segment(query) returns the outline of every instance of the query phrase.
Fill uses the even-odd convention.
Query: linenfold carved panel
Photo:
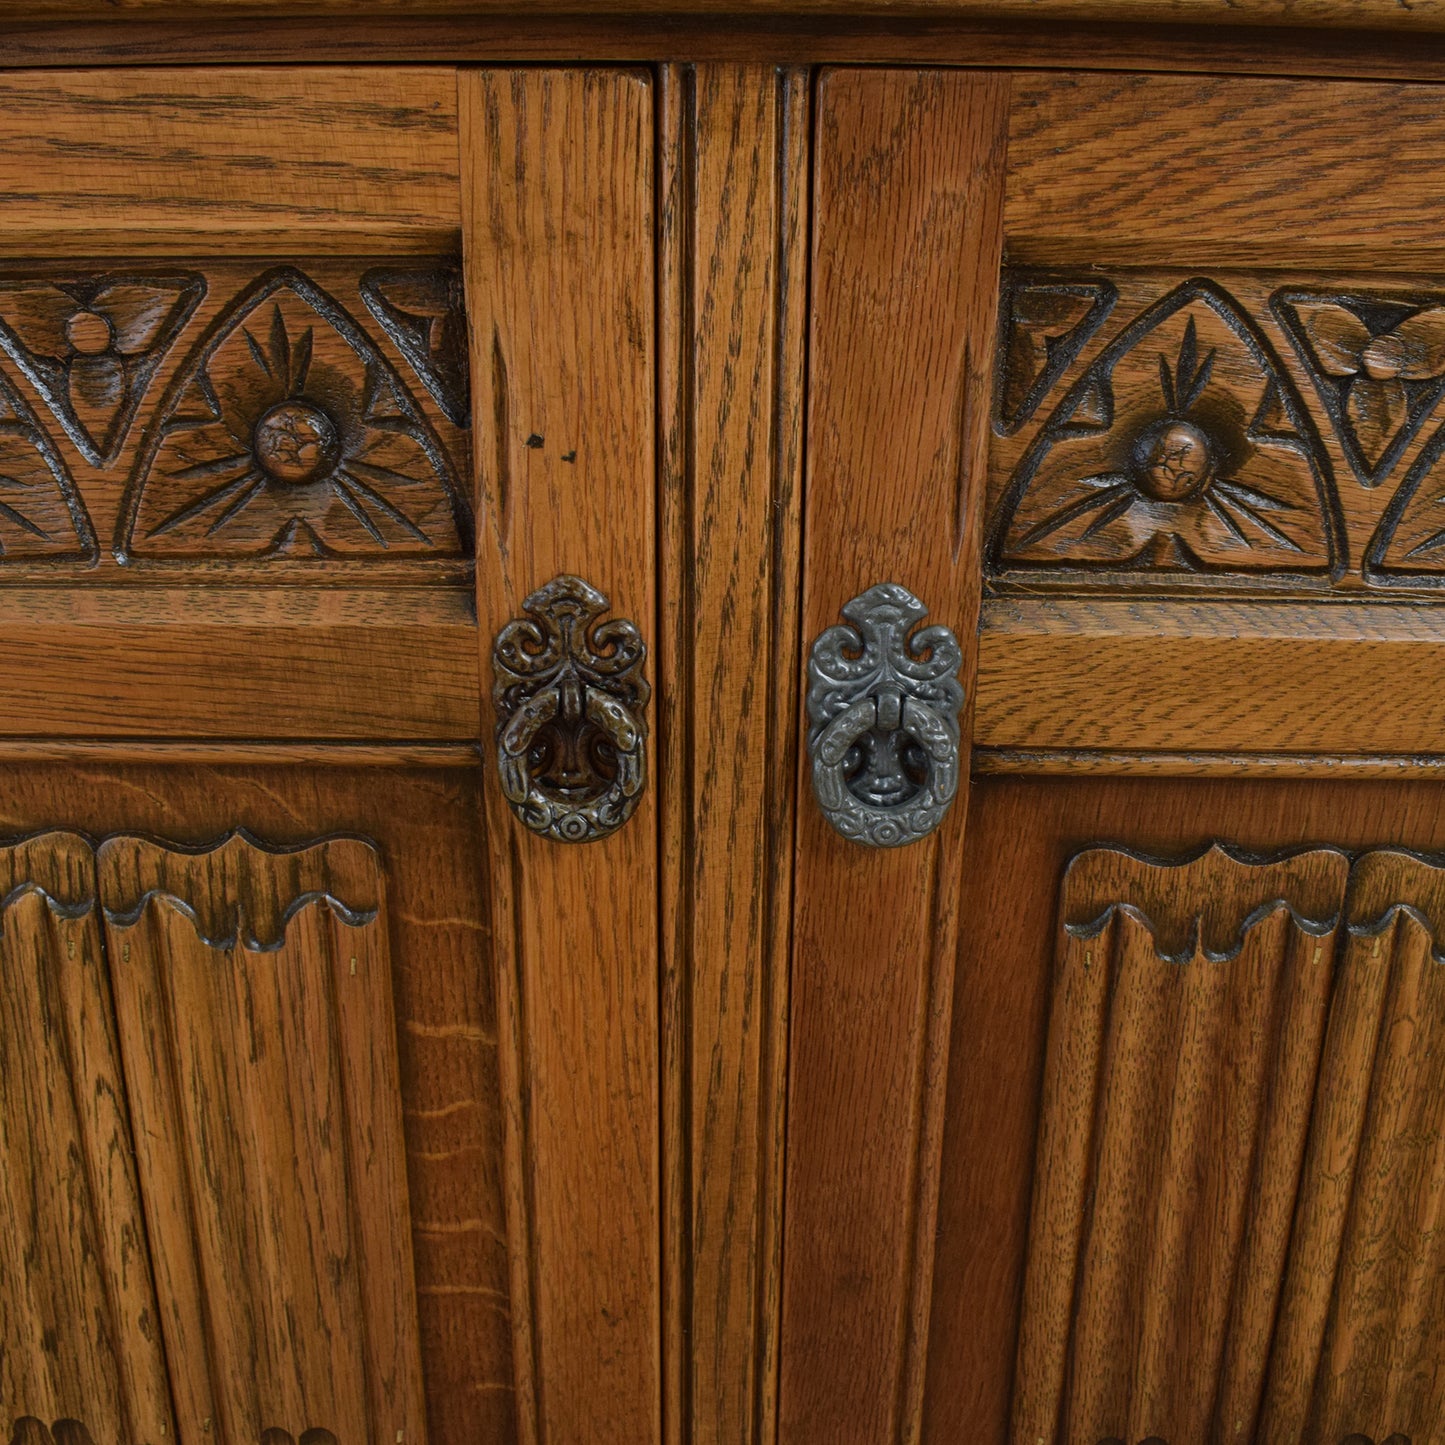
[[[153,1284],[96,902],[94,860],[89,842],[75,834],[49,833],[0,848],[0,1238],[0,1437],[20,1445],[156,1445],[176,1439]]]
[[[425,1436],[389,946],[378,855],[358,839],[333,839],[299,851],[277,852],[235,834],[217,847],[192,854],[140,838],[113,838],[99,849],[99,878],[125,1073],[137,1134],[147,1140],[141,1182],[181,1440],[270,1441],[281,1439],[420,1445]]]
[[[325,567],[365,565],[369,577],[455,571],[472,552],[467,351],[459,267],[447,259],[390,264],[329,258],[295,265],[214,262],[193,268],[119,266],[0,268],[0,575],[53,576],[57,564],[97,566],[114,581],[155,569],[198,571],[224,564],[230,577],[276,579]]]
[[[1064,877],[1011,1432],[1016,1445],[1093,1445],[1116,1440],[1340,1441],[1436,1439],[1445,1410],[1445,1241],[1435,1219],[1445,1156],[1445,868],[1401,852],[1368,852],[1354,861],[1330,848],[1253,862],[1218,847],[1184,864],[1158,864],[1115,849],[1091,849],[1075,859]]]
[[[1406,280],[1398,284],[1232,272],[1203,277],[1168,271],[1101,276],[1009,269],[1003,277],[991,457],[987,565],[991,586],[1088,590],[1321,592],[1445,587],[1445,287]]]

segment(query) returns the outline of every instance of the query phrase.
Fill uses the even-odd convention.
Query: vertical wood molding
[[[805,644],[838,618],[839,607],[873,583],[901,582],[956,632],[965,649],[965,771],[975,663],[987,419],[996,310],[1009,79],[1005,76],[933,71],[839,70],[822,73],[817,92],[803,621]],[[780,1408],[781,1437],[790,1445],[882,1445],[917,1439],[920,1423],[957,921],[955,903],[966,807],[962,798],[936,836],[898,850],[865,850],[833,834],[807,792],[806,759],[800,759],[803,792],[798,821]]]
[[[49,833],[0,849],[0,1210],[0,1438],[42,1436],[59,1420],[79,1421],[93,1440],[126,1445],[160,1445],[175,1434],[116,1036],[96,907],[94,857],[88,841],[74,834]]]
[[[1187,865],[1156,865],[1116,850],[1091,850],[1077,857],[1065,876],[1019,1347],[1012,1439],[1098,1442],[1115,1435],[1180,1442],[1213,1438],[1216,1424],[1230,1422],[1221,1439],[1250,1442],[1265,1374],[1330,998],[1349,858],[1337,850],[1316,850],[1274,863],[1250,864],[1215,848]]]
[[[1445,933],[1445,869],[1403,852],[1381,851],[1363,855],[1352,874],[1343,957],[1316,1089],[1314,1120],[1258,1439],[1266,1442],[1301,1437],[1335,1440],[1358,1431],[1425,1442],[1438,1439],[1445,1412],[1445,1232],[1439,1227],[1445,1192],[1445,967],[1439,956]]]
[[[426,1434],[388,936],[377,853],[361,839],[339,839],[294,852],[272,852],[235,833],[219,846],[193,854],[131,836],[111,839],[98,851],[99,883],[126,1081],[142,1151],[141,1182],[181,1438],[248,1445],[279,1429],[301,1439],[310,1429],[373,1445],[420,1445]]]
[[[625,70],[485,70],[459,76],[465,273],[472,342],[474,445],[478,476],[477,599],[485,695],[490,692],[492,638],[530,592],[564,571],[583,576],[656,647],[653,88],[647,75]],[[519,1426],[521,1445],[641,1445],[659,1439],[661,1414],[657,834],[654,757],[649,788],[628,824],[604,840],[574,847],[540,839],[517,824],[488,768],[485,785],[504,1100]],[[481,731],[490,738],[494,719],[486,706]]]
[[[1106,1440],[1261,1442],[1436,1439],[1445,1401],[1438,1364],[1445,1349],[1445,1253],[1438,1224],[1445,1173],[1445,974],[1438,949],[1445,920],[1445,869],[1416,856],[1382,849],[1357,858],[1326,848],[1249,864],[1217,847],[1187,863],[1163,866],[1115,849],[1092,849],[1076,857],[1064,880],[1010,1438],[1087,1445]]]
[[[666,1420],[668,1445],[762,1445],[775,1431],[787,1005],[798,706],[803,350],[807,263],[808,73],[769,66],[664,67],[659,112],[661,405],[661,627],[658,788],[662,816]]]

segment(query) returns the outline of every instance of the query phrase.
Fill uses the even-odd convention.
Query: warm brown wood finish
[[[385,1248],[410,1251],[415,1260],[417,1328],[425,1378],[425,1437],[435,1445],[514,1440],[508,1271],[502,1183],[502,1119],[497,1081],[495,1011],[480,860],[485,854],[480,814],[480,777],[476,766],[446,769],[250,765],[228,768],[32,762],[0,768],[0,829],[8,836],[33,830],[38,820],[63,816],[94,838],[134,832],[202,849],[200,863],[182,853],[175,867],[196,883],[222,819],[280,848],[302,848],[335,833],[362,834],[375,841],[384,862],[384,882],[367,863],[370,897],[383,887],[388,901],[383,938],[370,926],[371,958],[390,957],[385,975],[393,997],[411,1222]],[[300,1222],[303,1202],[295,1164],[275,1170],[279,1219]],[[30,871],[68,905],[91,895],[61,887],[40,841],[25,844]],[[235,925],[234,895],[197,887],[191,901],[224,930]],[[267,870],[253,920],[260,926],[286,902],[284,880]],[[314,1047],[288,1051],[284,1063],[302,1074],[327,1035],[319,1030]],[[109,1154],[108,1186],[113,1200],[123,1200],[123,1155]],[[253,1280],[238,1274],[210,1297],[208,1308],[225,1312],[229,1289],[249,1287]],[[354,1352],[367,1337],[364,1323],[345,1329],[336,1347]],[[101,1438],[155,1442],[175,1436],[139,1428]],[[368,1027],[366,1041],[348,1067],[359,1065],[386,1041]],[[95,1096],[99,1122],[122,1096],[118,1087]],[[90,1409],[106,1399],[103,1371],[90,1378]],[[195,926],[177,916],[183,949],[195,949]],[[350,958],[365,956],[354,947],[339,955],[342,981],[351,984]],[[63,1417],[92,1418],[69,1398],[57,1401]],[[274,1338],[263,1343],[265,1359],[284,1359],[283,1345]],[[136,1158],[142,1172],[159,1157],[141,1147]],[[208,1388],[192,1371],[180,1370],[190,1390]],[[119,979],[140,956],[125,960],[111,958]],[[145,1291],[144,1278],[131,1271],[127,1291]],[[153,1325],[125,1338],[160,1340]],[[77,838],[69,850],[82,860],[90,847]],[[228,955],[206,950],[218,974]],[[262,969],[277,953],[248,955]],[[227,1197],[227,1209],[243,1208],[245,1199]],[[102,1028],[102,1014],[92,1012],[89,1027]]]
[[[990,76],[828,71],[818,85],[803,617],[809,643],[852,597],[879,581],[901,582],[968,643],[974,634],[982,499],[1007,84]],[[898,851],[866,851],[834,834],[809,796],[799,813],[790,1068],[789,1144],[780,1408],[782,1437],[792,1443],[886,1442],[913,1437],[920,1405],[936,1172],[956,922],[954,888],[963,828],[962,805],[931,840]]]
[[[460,218],[454,73],[446,68],[368,71],[308,67],[274,71],[224,69],[19,73],[0,76],[0,216],[8,255],[16,257],[249,254],[443,252],[455,248]]]
[[[1346,852],[1395,847],[1435,852],[1445,846],[1445,792],[1435,783],[1001,779],[975,785],[959,909],[978,924],[961,935],[924,1439],[1024,1440],[1008,1428],[1016,1396],[1037,1378],[1014,1374],[1014,1359],[1038,1141],[1054,1137],[1086,1157],[1090,1134],[1039,1135],[1051,998],[1060,881],[1072,855],[1105,839],[1156,859],[1191,859],[1220,837],[1254,856],[1326,843]],[[1401,968],[1418,968],[1417,936],[1389,917],[1394,904],[1409,904],[1433,918],[1436,872],[1366,855],[1332,904],[1298,872],[1253,895],[1232,894],[1246,910],[1267,893],[1282,894],[1319,925],[1339,914],[1336,934],[1306,940],[1301,965],[1313,967],[1314,946],[1337,958],[1328,1028],[1294,1114],[1312,1120],[1310,1139],[1359,1140],[1363,1099],[1394,1088],[1404,1114],[1380,1103],[1379,1178],[1394,1181],[1432,1167],[1420,1150],[1438,1125],[1385,1124],[1434,1107],[1429,1068],[1401,1062],[1387,1086],[1361,1033],[1350,1065],[1331,1038],[1350,1019],[1372,1039],[1391,1037],[1343,980],[1357,952],[1371,979],[1389,966],[1397,935]],[[1298,1342],[1281,1326],[1274,1330],[1269,1378],[1286,1388],[1276,1433],[1243,1433],[1241,1440],[1314,1438],[1337,1440],[1354,1430],[1381,1441],[1396,1429],[1432,1438],[1413,1411],[1432,1397],[1410,1351],[1431,1346],[1423,1331],[1377,1334],[1383,1352],[1368,1366],[1351,1354],[1360,1324],[1341,1322],[1339,1372],[1321,1369],[1319,1397],[1310,1395],[1327,1319],[1343,1307],[1321,1253],[1345,1249],[1347,1214],[1301,1196],[1288,1208],[1318,1224],[1317,1242],[1296,1245],[1298,1264],[1267,1278],[1252,1265],[1239,1280],[1298,1300]],[[1097,923],[1104,894],[1132,886],[1137,905],[1188,941],[1196,916],[1223,915],[1230,892],[1197,870],[1187,888],[1139,891],[1148,869],[1120,861],[1112,883],[1101,873],[1070,919]],[[1392,1243],[1379,1259],[1413,1260],[1410,1289],[1396,1279],[1369,1297],[1404,1303],[1439,1285],[1427,1235],[1431,1191],[1389,1186],[1380,1195],[1378,1233]],[[1162,1305],[1182,1280],[1209,1293],[1211,1248],[1198,1227],[1174,1283],[1151,1295]],[[1299,1176],[1338,1198],[1349,1188],[1337,1171],[1341,1156],[1313,1164],[1308,1145]],[[1138,1148],[1147,1150],[1164,1127],[1166,1099],[1139,1104]],[[1107,1351],[1080,1364],[1084,1383],[1143,1363],[1138,1353],[1118,1361]],[[1230,1051],[1245,1081],[1250,1050],[1272,1048],[1267,1017],[1255,1010],[1258,1032]],[[1179,971],[1228,972],[1243,966],[1243,955],[1224,965],[1200,957],[1157,974],[1177,990]],[[1423,1001],[1411,1007],[1415,1027],[1394,1033],[1404,1048],[1413,1032],[1435,1030],[1439,1004]],[[1179,1405],[1188,1399],[1193,1371],[1169,1367],[1161,1375]],[[1106,1431],[1134,1440],[1156,1430],[1171,1442],[1194,1435],[1122,1424]],[[1212,1130],[1240,1117],[1232,1107],[1209,1105],[1201,1117]],[[1129,1020],[1116,993],[1106,1063]],[[1144,1183],[1129,1188],[1140,1208],[1151,1211],[1161,1196]],[[1320,1112],[1325,1099],[1356,1114],[1335,1126]],[[1205,941],[1225,951],[1226,922]],[[1229,1149],[1200,1145],[1211,1160],[1228,1160]],[[1106,955],[1074,939],[1069,949],[1087,948],[1101,967]],[[1216,1367],[1192,1351],[1201,1373]],[[1225,1018],[1242,996],[1231,989]],[[1146,990],[1148,1007],[1168,1006]],[[1265,1361],[1236,1357],[1255,1370]],[[1119,917],[1108,928],[1133,927]]]
[[[441,588],[407,590],[82,588],[33,588],[0,590],[0,726],[18,735],[161,737],[474,739],[477,731],[476,626],[469,597]],[[96,660],[114,660],[107,671]]]
[[[477,588],[484,679],[490,679],[491,638],[531,591],[561,573],[580,574],[655,641],[653,92],[642,73],[599,71],[464,72],[460,81],[467,306],[472,326],[475,434],[481,488]],[[523,829],[489,773],[487,802],[507,1121],[508,1197],[521,1438],[525,1445],[638,1445],[659,1437],[661,1408],[657,817],[651,793],[619,833],[585,846],[559,845]]]
[[[127,836],[111,839],[99,850],[99,884],[129,1099],[145,1149],[139,1168],[159,1292],[161,1333],[172,1361],[179,1436],[251,1442],[277,1426],[296,1438],[313,1429],[374,1445],[423,1440],[425,1431],[387,923],[376,852],[358,839],[278,855],[235,835],[211,851],[188,854]]]
[[[1407,8],[1381,0],[987,0],[800,0],[698,0],[684,8],[675,0],[599,0],[593,11],[671,18],[701,11],[764,20],[780,15],[873,16],[933,14],[965,17],[1003,13],[1047,21],[1085,18],[1132,22],[1160,21],[1225,25],[1386,26],[1427,31],[1445,28],[1445,11],[1436,0],[1417,0]],[[237,16],[320,15],[344,17],[357,13],[358,0],[308,0],[301,4],[272,0],[88,0],[37,0],[28,8],[35,17],[81,19],[126,16],[136,22],[157,16]],[[516,0],[382,0],[366,10],[420,17],[443,15],[483,17],[516,12]],[[578,0],[540,0],[538,11],[575,14]]]
[[[1159,76],[1025,75],[1015,77],[1005,219],[1009,257],[1026,262],[1207,265],[1240,261],[1266,266],[1365,264],[1409,268],[1436,248],[1445,191],[1432,157],[1445,139],[1445,123],[1433,88]],[[1415,138],[1407,153],[1390,144],[1403,127]]]
[[[1428,753],[1439,750],[1442,724],[1430,679],[1440,664],[1438,615],[1427,609],[1356,605],[1316,608],[1300,604],[1246,604],[1022,598],[988,602],[984,610],[975,740],[990,747],[1289,752],[1313,748],[1322,754],[1383,752]],[[1420,692],[1397,685],[1403,675],[1424,683]]]
[[[661,113],[664,398],[661,669],[672,685],[659,699],[667,1130],[667,1442],[765,1444],[775,1431],[786,1038],[799,660],[797,597],[801,510],[802,352],[807,253],[807,76],[800,72],[742,66],[665,71]]]
[[[0,1437],[23,1434],[25,1417],[44,1425],[78,1419],[93,1438],[136,1444],[175,1437],[175,1423],[156,1313],[156,1301],[136,1176],[136,1156],[111,1005],[96,900],[94,855],[88,841],[73,834],[49,833],[0,849],[0,1189],[6,1225],[0,1232]]]

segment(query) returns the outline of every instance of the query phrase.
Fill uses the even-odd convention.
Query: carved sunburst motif
[[[1317,436],[1289,379],[1253,323],[1216,284],[1196,279],[1183,284],[1142,312],[1104,347],[1045,421],[1014,471],[990,544],[994,565],[1005,569],[1054,567],[1177,573],[1210,570],[1309,572],[1331,569],[1338,526],[1333,495]]]
[[[392,366],[340,305],[294,269],[282,268],[265,276],[216,325],[178,376],[133,483],[117,549],[124,556],[290,555],[295,556],[461,555],[468,516],[443,448]]]

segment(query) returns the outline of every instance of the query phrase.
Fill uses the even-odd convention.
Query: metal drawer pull
[[[646,783],[646,708],[651,688],[642,674],[647,650],[636,624],[626,619],[597,620],[611,605],[604,595],[577,576],[561,575],[526,597],[523,617],[510,621],[498,632],[493,649],[498,758],[502,789],[514,812],[530,830],[560,842],[577,843],[602,838],[622,827],[635,809]]]
[[[937,624],[908,635],[928,609],[904,587],[886,582],[871,588],[842,607],[842,614],[852,625],[832,625],[816,639],[809,657],[807,707],[811,725],[808,742],[814,793],[829,822],[843,836],[866,846],[895,847],[919,840],[936,828],[954,799],[959,785],[959,714],[965,695],[957,676],[963,658],[953,630]]]

